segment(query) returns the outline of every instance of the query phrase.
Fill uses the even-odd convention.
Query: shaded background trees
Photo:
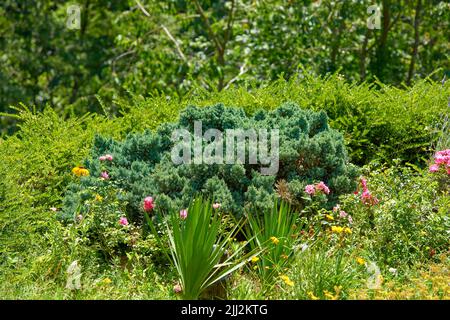
[[[116,113],[114,101],[130,92],[145,95],[162,93],[174,98],[199,85],[212,90],[221,90],[235,84],[249,81],[259,85],[282,76],[286,78],[302,74],[303,67],[310,72],[322,75],[329,73],[338,72],[351,82],[371,81],[377,78],[383,82],[398,86],[413,83],[415,79],[426,77],[437,69],[442,69],[431,76],[436,80],[450,69],[449,55],[450,5],[448,1],[424,0],[397,1],[387,0],[378,1],[381,14],[381,29],[370,30],[367,26],[367,8],[376,2],[371,0],[323,1],[292,0],[252,1],[233,0],[225,1],[200,0],[188,1],[176,0],[164,1],[146,0],[134,1],[79,0],[75,2],[52,0],[30,1],[4,0],[0,5],[0,112],[9,111],[9,106],[23,103],[41,108],[48,103],[62,113],[102,112],[98,97],[110,108],[107,112]],[[81,11],[80,30],[67,29],[67,6],[78,4]],[[12,132],[14,128],[11,118],[2,116],[0,120],[1,132]]]

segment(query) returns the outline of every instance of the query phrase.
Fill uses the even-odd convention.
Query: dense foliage
[[[320,104],[329,100],[334,88],[338,101],[325,103],[328,115],[343,105],[373,105],[374,113],[349,113],[355,120],[362,116],[373,120],[387,105],[394,109],[378,119],[398,129],[398,136],[413,142],[415,129],[409,125],[421,115],[429,127],[436,122],[423,141],[422,158],[433,157],[429,168],[400,169],[403,161],[390,159],[391,168],[377,166],[382,158],[374,156],[373,166],[364,168],[369,194],[360,189],[358,195],[343,195],[338,201],[341,211],[322,206],[330,195],[318,192],[309,196],[302,190],[305,206],[299,214],[296,228],[283,232],[272,229],[274,235],[268,236],[269,255],[259,255],[227,280],[229,298],[270,298],[321,299],[384,296],[388,297],[443,298],[449,295],[445,286],[448,266],[448,176],[445,164],[448,146],[448,121],[445,116],[447,84],[420,83],[408,91],[386,87],[382,93],[376,93],[364,86],[352,87],[336,77],[321,80],[311,77],[304,81],[278,82],[250,93],[245,87],[210,93],[199,92],[178,104],[163,97],[144,98],[138,97],[123,106],[123,117],[92,115],[64,119],[50,108],[38,113],[23,106],[20,110],[20,132],[0,141],[0,204],[1,244],[0,251],[1,289],[5,297],[38,298],[177,298],[171,288],[179,282],[177,274],[169,269],[160,244],[128,215],[128,199],[114,180],[113,169],[99,167],[98,156],[105,156],[93,143],[100,141],[123,147],[125,141],[142,143],[166,126],[181,125],[179,113],[187,105],[211,106],[219,102],[244,108],[245,114],[237,108],[210,107],[189,109],[199,115],[212,108],[227,110],[250,121],[256,117],[260,108],[276,110],[264,112],[276,115],[278,105],[289,99],[308,109],[321,110]],[[85,203],[90,208],[68,224],[60,224],[62,204],[69,184],[79,185],[92,179],[98,181],[88,190]],[[276,259],[284,259],[278,253],[288,256],[287,269],[273,276],[273,285],[261,290],[265,272],[254,268],[269,266],[274,254]],[[65,270],[77,260],[82,272],[81,290],[65,290],[68,275]],[[351,126],[342,126],[344,138],[351,151],[360,150],[370,156],[370,151],[357,143],[357,135],[351,133]],[[322,114],[289,105],[287,109],[297,115],[318,115]],[[86,158],[91,172],[89,177],[80,175],[85,169],[77,168],[78,178],[72,171],[73,167],[83,165]],[[101,166],[114,166],[121,156],[113,147],[111,163],[105,158]],[[435,287],[408,281],[422,273]],[[232,228],[233,224],[223,210],[222,231]],[[294,239],[281,249],[276,247],[291,231]],[[282,184],[276,183],[276,195],[289,199]],[[108,183],[97,178],[101,169],[110,170]],[[368,279],[383,289],[366,288]],[[399,158],[413,156],[408,152],[398,152]],[[320,181],[308,180],[315,191]],[[162,243],[169,243],[167,234],[162,233]],[[435,153],[425,151],[434,147],[443,152]],[[378,146],[381,151],[390,148],[387,144]],[[395,288],[405,288],[402,294],[396,293]],[[331,128],[340,122],[330,119]],[[415,102],[408,106],[408,96]],[[422,269],[430,264],[434,270]],[[396,112],[408,107],[409,112]],[[144,199],[139,198],[139,211]],[[261,218],[270,218],[266,213]]]
[[[371,0],[357,1],[308,0],[246,1],[237,0],[223,1],[157,1],[153,0],[103,1],[83,1],[73,2],[50,0],[3,0],[0,5],[0,43],[2,71],[0,75],[0,112],[9,110],[9,106],[21,102],[42,108],[48,103],[64,114],[103,110],[95,95],[109,102],[123,96],[126,90],[143,95],[156,92],[181,96],[196,85],[209,89],[223,89],[240,82],[255,80],[259,83],[276,79],[280,76],[287,78],[303,73],[298,67],[302,65],[309,66],[311,72],[321,75],[338,71],[351,81],[359,81],[379,79],[383,82],[398,85],[404,82],[409,85],[417,79],[426,77],[440,67],[448,73],[450,60],[448,54],[449,4],[445,1],[399,1],[385,0],[379,1],[381,20],[379,29],[368,29],[367,20],[375,14],[366,10],[375,3]],[[78,5],[80,12],[79,29],[70,29],[71,13],[66,10],[72,5]],[[1,118],[2,131],[12,131],[9,118]],[[440,80],[444,76],[441,71],[432,76]],[[117,112],[117,105],[113,104],[110,111]]]
[[[448,1],[334,0],[213,1],[209,0],[131,0],[121,1],[1,0],[0,11],[0,298],[70,299],[450,299],[450,114],[449,49],[450,5]],[[172,150],[182,146],[196,157],[195,123],[201,122],[201,135],[214,128],[224,134],[222,147],[226,159],[229,129],[254,129],[268,132],[266,146],[248,141],[244,163],[174,163]],[[205,136],[200,150],[216,157],[218,137]],[[183,145],[173,137],[174,131],[184,129]],[[268,164],[260,150],[275,151]],[[278,162],[274,175],[260,170]],[[250,153],[258,150],[257,163],[249,163]],[[279,150],[270,142],[279,131]]]

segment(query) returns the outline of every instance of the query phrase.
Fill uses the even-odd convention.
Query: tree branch
[[[415,64],[418,53],[418,49],[420,42],[420,36],[419,31],[420,21],[421,17],[420,17],[422,6],[421,0],[417,0],[417,4],[416,9],[414,23],[414,41],[413,50],[409,67],[407,79],[407,85],[409,86],[413,77],[414,73]]]
[[[187,58],[186,57],[182,51],[180,46],[178,42],[172,35],[168,29],[162,23],[161,27],[166,34],[169,38],[175,45],[178,54],[184,62],[187,62]],[[139,0],[135,0],[135,1],[140,9],[146,16],[150,18],[151,17],[147,10],[146,10],[140,2]]]
[[[232,21],[233,23],[235,4],[235,0],[232,0],[231,8],[229,14],[227,24],[227,26],[224,38],[224,42],[223,46],[225,50],[226,45],[229,40],[232,27]]]
[[[217,36],[212,29],[212,28],[207,17],[206,17],[205,13],[200,5],[197,0],[194,0],[194,3],[198,12],[204,21],[205,25],[206,25],[207,31],[210,36],[215,44],[216,47],[219,52],[221,52],[224,50],[223,49],[222,45]]]
[[[183,53],[180,47],[178,42],[171,34],[167,28],[163,25],[161,25],[162,28],[165,32],[169,38],[174,43],[178,53],[184,62],[187,62],[186,56]]]
[[[140,2],[139,0],[135,0],[135,1],[140,9],[147,17],[151,17],[150,15],[143,6]]]
[[[246,60],[242,66],[241,64],[240,70],[238,75],[237,75],[232,79],[228,82],[224,88],[224,89],[228,89],[230,85],[234,82],[239,79],[239,77],[246,73],[249,70],[245,69],[247,62]]]

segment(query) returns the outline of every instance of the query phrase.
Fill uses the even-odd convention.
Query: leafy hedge
[[[252,83],[218,92],[197,88],[181,99],[168,99],[164,96],[155,96],[148,98],[136,97],[119,102],[126,112],[127,124],[138,124],[143,122],[154,127],[160,118],[173,118],[188,105],[206,106],[218,103],[244,108],[246,114],[252,114],[259,109],[271,110],[286,102],[297,103],[301,108],[327,112],[330,127],[343,133],[351,162],[362,166],[373,161],[394,164],[394,160],[399,159],[404,163],[423,166],[432,152],[431,147],[442,135],[442,126],[445,116],[449,114],[448,99],[450,95],[450,82],[432,82],[427,79],[419,81],[413,87],[397,88],[377,82],[357,84],[348,82],[337,73],[326,77],[315,77],[306,73],[287,81],[282,79],[259,87]]]

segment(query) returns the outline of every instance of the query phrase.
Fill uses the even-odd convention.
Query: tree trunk
[[[422,0],[417,0],[417,2],[414,23],[414,41],[413,50],[409,67],[408,75],[407,80],[407,85],[409,86],[413,77],[414,73],[415,63],[417,57],[420,40],[419,28],[420,24],[420,17],[422,6]]]
[[[375,74],[380,80],[384,81],[387,79],[384,79],[385,68],[388,63],[388,59],[389,55],[388,51],[387,42],[390,26],[391,21],[390,0],[382,0],[382,30],[381,35],[378,41],[378,45],[375,58],[376,59],[375,64],[373,69]]]
[[[361,83],[365,81],[366,77],[366,62],[368,41],[370,37],[371,31],[370,29],[367,29],[363,42],[360,54],[359,73],[360,77],[360,81]]]

